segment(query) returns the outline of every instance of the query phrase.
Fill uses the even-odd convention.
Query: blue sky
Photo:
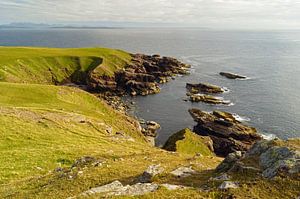
[[[292,29],[300,27],[300,0],[0,0],[0,24],[15,22],[54,23],[91,22],[103,21],[134,22],[171,23],[181,25],[207,27],[234,28],[261,28]]]

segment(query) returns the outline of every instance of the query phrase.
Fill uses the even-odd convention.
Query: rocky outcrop
[[[230,104],[230,101],[223,100],[223,98],[219,97],[215,97],[210,95],[200,94],[188,94],[190,93],[186,94],[189,96],[189,100],[192,102],[202,102],[210,104],[222,104],[226,105]]]
[[[235,172],[249,170],[257,172],[260,172],[263,177],[268,178],[272,178],[279,175],[285,176],[289,176],[299,178],[300,176],[300,155],[299,144],[296,145],[290,144],[296,141],[294,140],[290,140],[284,141],[276,139],[271,141],[263,140],[256,143],[243,155],[229,154],[220,165],[216,169],[217,172]],[[300,143],[300,140],[298,139],[297,143]]]
[[[205,93],[223,93],[225,90],[222,88],[218,86],[206,83],[202,83],[196,84],[187,83],[186,86],[187,90],[192,94]]]
[[[129,185],[123,186],[121,182],[117,181],[113,182],[99,187],[93,188],[79,195],[82,197],[86,197],[91,196],[95,194],[103,194],[106,196],[135,196],[144,195],[148,193],[156,191],[159,187],[159,185],[158,184],[150,183],[138,183],[133,185]]]
[[[239,187],[237,182],[228,181],[224,181],[218,188],[222,190],[229,189],[235,189]]]
[[[143,183],[147,183],[151,182],[152,178],[157,175],[162,173],[164,171],[164,167],[163,169],[160,165],[150,165],[143,173],[143,174],[138,177],[138,182]]]
[[[230,153],[237,151],[246,151],[257,141],[263,138],[257,133],[256,129],[248,126],[236,120],[232,114],[224,112],[216,111],[212,113],[208,113],[197,109],[190,109],[189,111],[194,120],[198,123],[194,128],[194,132],[200,135],[205,136],[209,136],[213,141],[214,152],[218,155],[222,156],[226,156]]]
[[[247,77],[246,76],[242,76],[237,74],[225,72],[222,72],[218,73],[222,76],[223,76],[230,79],[246,79]]]
[[[157,55],[150,56],[141,54],[133,54],[131,63],[126,66],[123,70],[116,71],[113,76],[98,75],[97,73],[91,72],[88,79],[88,88],[93,91],[100,92],[108,91],[110,92],[122,94],[128,93],[134,96],[137,95],[145,95],[154,94],[160,92],[160,87],[159,89],[158,83],[166,83],[169,79],[167,78],[179,74],[187,74],[188,72],[189,65],[180,62],[176,59],[169,57],[161,57]]]
[[[175,176],[181,178],[187,177],[197,173],[197,172],[190,167],[180,167],[176,169],[171,172],[170,173]]]
[[[185,154],[189,154],[193,155],[200,154],[203,156],[208,156],[213,155],[213,143],[209,136],[201,136],[194,133],[189,129],[184,129],[172,135],[167,141],[163,147],[163,149],[170,151],[172,151]]]
[[[157,132],[160,128],[160,124],[156,123],[158,122],[150,121],[148,121],[144,123],[141,123],[141,127],[142,127],[141,131],[142,133],[150,144],[153,146],[155,146],[155,139],[157,136]]]

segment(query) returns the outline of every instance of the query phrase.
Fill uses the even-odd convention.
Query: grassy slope
[[[203,165],[197,165],[199,159],[193,159],[189,156],[173,154],[148,146],[141,135],[136,129],[132,120],[121,114],[116,112],[92,95],[76,88],[62,87],[47,85],[30,84],[0,83],[0,109],[1,113],[0,120],[0,196],[25,197],[34,195],[39,198],[45,197],[62,198],[79,193],[92,187],[118,179],[124,182],[131,182],[133,178],[139,174],[151,164],[160,163],[169,170],[173,169],[180,165],[189,165],[193,162],[200,171],[212,168],[221,160],[217,158],[213,160],[207,157],[199,160],[207,160]],[[88,155],[106,159],[106,166],[97,168],[91,168],[81,177],[73,180],[57,178],[52,171],[58,167],[69,167],[77,158]],[[107,127],[113,127],[113,132],[121,131],[134,138],[134,142],[122,138],[118,139],[106,132]],[[207,171],[198,175],[202,177],[207,177]]]
[[[0,47],[0,81],[24,83],[44,83],[51,84],[55,81],[60,82],[67,78],[76,71],[86,72],[95,68],[96,73],[101,74],[112,75],[117,70],[125,66],[126,63],[130,62],[131,56],[126,52],[119,50],[100,48],[83,48],[65,49],[21,47]]]

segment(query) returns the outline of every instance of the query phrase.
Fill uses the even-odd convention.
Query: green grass
[[[189,129],[186,128],[176,133],[170,137],[166,144],[165,143],[164,149],[171,151],[175,151],[179,153],[194,155],[199,154],[206,156],[212,156],[213,154],[205,143],[208,142],[210,138],[206,137],[200,136],[194,133]]]
[[[83,74],[87,74],[90,70],[100,76],[103,75],[112,76],[114,72],[125,67],[125,65],[131,61],[131,55],[124,51],[112,49],[100,48],[72,48],[68,49],[46,48],[18,47],[0,47],[0,81],[5,82],[30,83],[40,83],[47,84],[60,83],[71,77],[78,81],[83,80],[79,78]]]
[[[63,198],[78,194],[92,187],[107,183],[117,179],[129,184],[151,164],[160,164],[169,171],[181,165],[191,165],[194,161],[196,169],[198,161],[204,161],[204,159],[191,159],[190,155],[171,154],[160,149],[154,148],[147,144],[141,134],[137,129],[135,121],[128,117],[113,110],[98,98],[84,91],[74,88],[59,86],[32,84],[0,83],[0,171],[0,197],[29,198]],[[85,170],[83,175],[75,179],[59,178],[53,170],[59,167],[68,167],[77,159],[85,155],[92,156],[106,160],[105,166]],[[200,171],[215,167],[221,159],[205,161],[198,169]],[[114,132],[122,132],[132,137],[134,141],[116,137]],[[113,133],[109,134],[105,131],[109,127],[113,127]]]

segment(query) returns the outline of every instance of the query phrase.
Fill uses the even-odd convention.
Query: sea
[[[131,109],[131,113],[142,119],[156,121],[161,125],[156,142],[158,146],[162,146],[171,135],[184,128],[193,128],[195,123],[187,111],[191,108],[196,108],[206,111],[220,110],[234,113],[241,120],[254,127],[267,138],[277,137],[284,139],[300,137],[300,31],[255,31],[219,30],[188,28],[116,28],[112,29],[0,29],[0,46],[34,46],[67,48],[72,47],[103,47],[123,49],[133,53],[158,54],[174,57],[186,63],[191,64],[190,75],[180,76],[166,84],[161,85],[161,93],[144,97],[136,97],[129,99],[135,102]],[[228,89],[228,91],[218,96],[230,101],[230,105],[210,105],[203,103],[193,103],[185,101],[186,95],[185,83],[211,83]],[[220,71],[236,73],[247,76],[247,80],[231,80],[219,75]]]

